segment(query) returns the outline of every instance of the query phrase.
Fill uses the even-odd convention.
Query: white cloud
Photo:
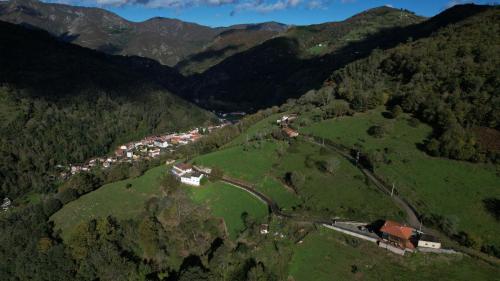
[[[301,0],[278,0],[274,2],[267,2],[260,0],[250,0],[252,1],[247,1],[239,3],[235,8],[232,13],[233,16],[236,12],[243,11],[254,11],[262,13],[267,13],[275,11],[284,10],[289,8],[293,8],[298,6],[301,4]]]

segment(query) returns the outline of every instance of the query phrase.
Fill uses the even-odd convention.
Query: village
[[[63,171],[59,174],[61,179],[65,179],[80,172],[87,172],[94,168],[100,168],[105,169],[120,163],[131,163],[135,161],[139,161],[157,158],[163,153],[175,151],[179,147],[196,141],[205,135],[211,133],[213,130],[220,129],[232,123],[224,119],[220,119],[221,124],[206,127],[196,128],[186,132],[176,133],[171,133],[160,135],[155,135],[146,137],[138,141],[131,142],[118,146],[114,152],[114,155],[110,155],[105,157],[98,157],[90,159],[82,164],[72,164],[68,166],[58,166]]]

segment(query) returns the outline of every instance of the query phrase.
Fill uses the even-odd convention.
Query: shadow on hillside
[[[308,90],[321,87],[326,79],[336,70],[356,60],[367,57],[375,49],[383,50],[392,48],[401,43],[426,37],[438,29],[465,19],[489,8],[485,6],[463,5],[447,10],[435,17],[421,23],[404,27],[396,27],[382,30],[359,41],[352,42],[332,53],[319,57],[308,59],[300,59],[300,53],[299,43],[296,39],[287,37],[276,37],[246,51],[232,56],[226,59],[202,73],[189,76],[187,85],[181,90],[182,94],[192,100],[200,100],[199,105],[210,109],[233,110],[238,109],[251,111],[283,103],[289,98],[295,98],[300,96]]]
[[[221,49],[204,51],[191,56],[185,60],[182,61],[178,63],[175,67],[175,68],[179,69],[194,62],[200,62],[214,58],[218,58],[222,56],[229,51],[236,50],[242,46],[241,44],[239,45],[230,45]]]

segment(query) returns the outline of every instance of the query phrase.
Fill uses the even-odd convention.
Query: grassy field
[[[307,281],[312,280],[319,281],[342,280],[398,280],[402,281],[437,280],[443,281],[498,280],[500,269],[465,256],[425,254],[408,254],[402,257],[381,249],[374,244],[363,241],[353,242],[353,239],[323,228],[308,235],[302,244],[295,245],[294,254],[289,267],[289,275],[296,281]]]
[[[304,185],[298,188],[298,193],[300,194],[306,209],[314,210],[315,213],[320,213],[326,215],[330,213],[351,219],[355,219],[365,221],[370,221],[389,218],[394,219],[402,219],[404,216],[389,198],[367,183],[363,175],[357,168],[334,152],[322,149],[318,146],[305,142],[301,142],[297,141],[290,146],[287,152],[274,168],[274,173],[283,178],[287,172],[293,171],[297,171],[303,174],[306,179]],[[332,174],[321,170],[315,165],[311,166],[306,163],[308,158],[314,162],[324,161],[333,158],[339,160],[339,166]]]
[[[208,205],[212,213],[216,217],[220,217],[224,219],[230,238],[235,239],[238,235],[245,227],[241,216],[245,211],[251,217],[262,223],[266,221],[268,211],[266,205],[248,193],[235,187],[219,182],[214,183],[210,183],[200,188],[191,188],[189,189],[191,197],[195,202]]]
[[[194,161],[210,167],[219,167],[227,174],[256,184],[256,188],[268,195],[285,211],[302,212],[307,215],[338,216],[354,219],[373,220],[383,218],[400,219],[403,215],[398,208],[385,196],[372,187],[367,185],[363,175],[351,164],[332,152],[320,151],[320,147],[309,143],[298,141],[291,146],[283,142],[267,140],[268,141],[252,142],[248,145],[234,145],[222,150],[198,157]],[[320,171],[316,166],[306,167],[306,158],[312,158],[312,161],[320,161],[334,156],[340,163],[338,170],[333,174]],[[292,188],[286,188],[283,182],[286,172],[298,171],[304,175],[305,181],[295,194]],[[269,122],[258,124],[261,130],[266,130],[266,125],[272,128]],[[276,150],[286,151],[280,155]]]
[[[64,238],[69,237],[73,228],[80,223],[96,217],[104,217],[110,215],[120,219],[136,218],[144,209],[144,203],[152,197],[160,194],[158,181],[166,170],[166,166],[162,165],[147,171],[144,175],[133,179],[129,179],[108,184],[69,203],[51,217],[55,224],[56,229],[60,229]],[[133,185],[128,190],[125,185],[129,183]]]
[[[457,230],[465,230],[476,242],[500,245],[500,225],[486,210],[482,203],[484,199],[492,197],[500,198],[499,177],[493,166],[482,164],[475,164],[441,158],[431,157],[417,148],[431,132],[431,128],[424,124],[420,124],[416,127],[410,126],[408,122],[409,116],[405,115],[399,117],[395,120],[383,118],[381,109],[365,113],[357,114],[353,117],[346,117],[324,121],[302,129],[302,131],[330,139],[338,143],[351,147],[357,146],[366,152],[378,152],[385,155],[386,161],[379,163],[374,171],[389,182],[394,182],[398,191],[422,212],[438,214],[447,218]],[[367,131],[370,126],[383,124],[389,129],[387,134],[381,138],[375,138],[368,135]]]

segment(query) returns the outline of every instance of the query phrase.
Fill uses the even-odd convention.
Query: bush
[[[131,183],[127,183],[125,186],[126,189],[130,189],[132,186],[132,184]]]
[[[383,126],[375,125],[373,126],[371,126],[367,131],[368,134],[373,137],[377,138],[381,138],[386,134],[386,130]]]

